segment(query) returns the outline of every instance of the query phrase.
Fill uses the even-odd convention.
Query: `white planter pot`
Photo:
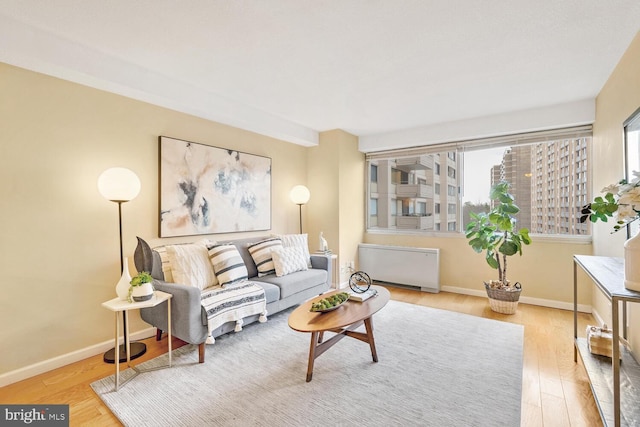
[[[132,291],[131,296],[134,302],[138,302],[150,300],[153,296],[153,287],[151,283],[144,283],[143,285],[137,286],[132,287]]]
[[[624,285],[627,289],[640,292],[640,231],[637,234],[626,241],[624,245],[625,275]]]

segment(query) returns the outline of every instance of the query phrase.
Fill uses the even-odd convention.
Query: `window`
[[[378,210],[378,200],[376,199],[370,199],[369,206],[369,225],[372,227],[377,227],[378,225],[378,218],[377,214]]]
[[[377,165],[372,164],[370,174],[371,172],[370,181],[373,183],[377,183],[378,179],[377,174]]]
[[[470,219],[470,213],[486,211],[490,208],[489,192],[491,185],[503,180],[508,181],[520,211],[517,216],[519,228],[527,227],[534,234],[586,235],[590,233],[590,223],[579,223],[579,211],[590,199],[590,166],[591,126],[570,128],[473,141],[469,141],[367,154],[367,161],[376,163],[376,176],[390,176],[390,188],[389,203],[393,199],[398,206],[384,209],[387,217],[394,210],[397,219],[384,225],[367,225],[369,229],[382,228],[400,232],[404,229],[416,231],[462,232]],[[446,174],[440,174],[440,165],[445,167]],[[446,195],[440,192],[446,187]],[[400,188],[401,183],[409,184]]]

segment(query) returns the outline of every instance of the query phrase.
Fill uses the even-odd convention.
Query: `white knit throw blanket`
[[[266,300],[263,287],[248,281],[243,281],[239,283],[204,291],[201,296],[201,303],[204,308],[207,315],[209,333],[206,343],[211,344],[215,343],[215,339],[211,336],[211,332],[226,322],[232,321],[236,321],[235,332],[242,331],[243,318],[256,314],[260,314],[259,322],[267,322]]]

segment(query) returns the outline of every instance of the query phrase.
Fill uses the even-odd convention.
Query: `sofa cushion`
[[[256,284],[262,287],[265,292],[265,296],[267,304],[280,300],[280,288],[276,285],[270,283],[252,280],[251,282]]]
[[[169,245],[165,248],[169,258],[173,282],[193,286],[202,290],[208,287],[213,286],[218,284],[213,267],[209,260],[207,249],[205,245],[196,243],[197,244],[189,244]]]
[[[325,285],[327,278],[327,271],[318,269],[310,269],[279,277],[274,275],[270,275],[260,278],[260,282],[270,283],[276,285],[280,288],[280,299],[283,299],[317,285]]]
[[[271,238],[256,243],[250,244],[247,247],[250,254],[257,267],[258,277],[261,277],[266,275],[275,273],[275,267],[272,256],[272,251],[282,248],[282,241],[277,238]]]
[[[308,267],[306,258],[302,249],[298,247],[282,247],[273,250],[272,253],[273,261],[275,268],[275,273],[278,277],[287,275],[299,271],[307,270]]]
[[[220,285],[224,286],[238,281],[248,279],[247,269],[240,254],[235,246],[230,243],[225,245],[218,245],[214,246],[209,249],[209,257],[213,266],[214,271]]]

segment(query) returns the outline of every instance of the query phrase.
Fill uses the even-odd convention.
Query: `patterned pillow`
[[[165,248],[170,262],[172,275],[175,282],[196,287],[202,290],[210,286],[217,285],[218,283],[208,256],[207,248],[202,244],[194,243],[196,244],[188,244],[170,245]]]
[[[306,259],[307,267],[311,269],[311,263],[309,251],[308,246],[308,234],[289,234],[287,235],[280,235],[279,237],[282,241],[282,245],[285,247],[298,247],[302,250],[304,255]]]
[[[248,279],[248,272],[240,254],[235,246],[231,244],[214,246],[208,251],[210,261],[213,266],[214,271],[220,285],[224,286],[237,281]]]
[[[161,268],[164,276],[164,280],[167,282],[173,283],[174,281],[172,274],[171,265],[169,257],[166,246],[155,247],[154,249],[159,255],[161,259]]]
[[[159,246],[152,249],[159,254],[161,261],[161,267],[165,282],[175,283],[173,276],[171,267],[171,263],[167,251],[167,246]],[[196,244],[203,245],[207,248],[216,244],[216,241],[211,241],[207,239],[202,239],[192,244]]]
[[[262,277],[271,274],[275,274],[275,266],[272,257],[272,251],[275,249],[282,248],[282,241],[276,237],[271,239],[267,239],[253,244],[248,245],[248,250],[256,265],[258,273],[258,277]]]
[[[297,271],[303,271],[308,269],[306,257],[302,248],[296,247],[282,247],[281,249],[273,250],[272,253],[273,261],[275,266],[276,276],[281,277]]]

